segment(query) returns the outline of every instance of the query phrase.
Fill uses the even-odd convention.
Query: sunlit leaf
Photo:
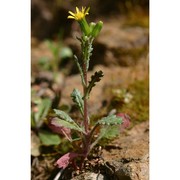
[[[66,121],[69,122],[74,122],[68,114],[63,111],[56,109],[54,109],[55,114],[61,119]]]
[[[108,126],[108,129],[107,126],[102,128],[101,131],[103,134],[102,138],[109,139],[115,138],[116,136],[120,134],[120,130],[119,126],[114,125],[112,126]]]
[[[84,130],[80,127],[73,121],[69,122],[58,118],[54,118],[51,122],[51,124],[55,125],[56,126],[63,126],[63,127],[71,129],[84,133]]]
[[[105,117],[98,121],[98,124],[105,125],[118,125],[122,123],[122,117],[118,117],[115,115],[110,115],[106,117]]]
[[[99,141],[100,140],[104,137],[109,138],[109,139],[116,136],[120,131],[118,133],[118,129],[115,127],[119,127],[116,125],[120,125],[122,122],[122,118],[120,117],[115,116],[117,115],[110,115],[108,116],[103,118],[96,123],[96,126],[100,125],[104,127],[101,127],[100,132],[98,135],[97,139],[92,143],[91,148],[92,149]]]

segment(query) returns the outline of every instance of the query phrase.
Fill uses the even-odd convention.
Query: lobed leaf
[[[99,140],[103,138],[104,137],[109,139],[114,137],[119,133],[118,128],[119,127],[115,125],[120,125],[122,122],[122,118],[120,117],[115,116],[117,115],[110,115],[108,116],[103,118],[96,123],[95,127],[99,126],[97,125],[102,125],[105,127],[102,127],[99,134],[98,133],[98,138],[93,142],[90,148],[91,150],[99,141]]]
[[[74,89],[71,95],[73,101],[79,109],[83,117],[84,112],[83,114],[84,108],[84,104],[81,93],[80,92],[78,89]]]
[[[106,126],[103,128],[101,128],[100,133],[98,135],[97,139],[91,144],[90,149],[92,149],[106,134],[107,132],[108,134],[108,132],[111,128],[111,126]]]
[[[87,88],[86,95],[90,96],[89,95],[92,89],[96,84],[96,83],[100,81],[103,76],[104,76],[102,71],[96,71],[94,75],[91,76],[91,81],[89,81],[89,84]]]
[[[108,126],[108,127],[109,127],[107,131],[106,128],[107,130],[107,125],[105,128],[104,126],[101,130],[101,131],[105,131],[105,132],[102,137],[104,139],[112,139],[116,137],[118,134],[119,136],[120,130],[119,126],[113,125],[114,126]]]
[[[115,115],[110,115],[108,116],[103,118],[97,122],[98,124],[105,125],[118,125],[122,123],[122,117],[118,117]]]
[[[108,125],[105,126],[100,129],[100,133],[98,134],[98,138],[92,143],[90,148],[92,149],[102,138],[109,139],[111,139],[115,137],[120,133],[119,128],[119,127],[114,125],[112,126],[106,126]]]

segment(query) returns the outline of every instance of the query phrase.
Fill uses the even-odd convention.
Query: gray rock
[[[77,176],[71,180],[108,180],[101,174],[94,173],[90,172],[86,172],[88,173],[84,173],[78,176]]]
[[[115,65],[128,66],[135,65],[142,55],[147,54],[148,44],[148,29],[140,27],[126,27],[126,28],[122,26],[122,23],[117,23],[117,21],[113,21],[109,22],[105,22],[101,33],[97,39],[95,45],[94,49],[95,53],[94,59],[98,59],[98,62],[102,62],[101,63],[109,66],[110,65]]]
[[[148,121],[137,125],[134,128],[128,132],[128,136],[121,137],[121,136],[116,140],[112,142],[113,145],[116,144],[116,146],[121,148],[120,150],[114,149],[110,150],[109,152],[105,151],[103,152],[104,156],[108,158],[104,160],[109,162],[110,166],[114,168],[114,173],[117,180],[129,180],[148,180],[149,178],[149,135],[148,128],[149,130],[149,125]]]

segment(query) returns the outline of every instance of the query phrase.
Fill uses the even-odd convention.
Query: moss
[[[142,12],[136,13],[132,12],[128,14],[127,19],[124,24],[123,27],[135,27],[139,26],[140,27],[149,28],[149,14]]]
[[[133,125],[139,122],[148,120],[149,118],[149,79],[145,78],[147,79],[141,80],[142,81],[137,80],[127,88],[127,92],[131,94],[133,97],[129,103],[122,103],[122,98],[118,98],[118,96],[114,97],[113,98],[111,102],[111,108],[116,108],[118,112],[121,112],[126,113],[131,117]]]

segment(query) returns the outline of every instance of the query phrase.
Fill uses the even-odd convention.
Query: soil
[[[149,125],[148,121],[143,122],[143,123],[136,125],[130,130],[128,130],[123,133],[117,138],[107,145],[103,147],[104,146],[98,146],[96,150],[88,160],[85,167],[83,171],[74,171],[70,168],[63,171],[56,168],[52,166],[54,160],[52,157],[36,158],[33,159],[32,170],[33,170],[32,179],[53,179],[57,178],[60,173],[61,175],[59,179],[66,180],[64,179],[80,180],[84,179],[85,180],[95,180],[98,176],[98,179],[116,180],[148,180],[149,178]]]
[[[149,48],[148,39],[149,35],[148,28],[148,16],[146,12],[142,17],[142,12],[125,16],[121,14],[114,14],[107,18],[105,10],[109,0],[93,15],[96,19],[101,12],[101,19],[104,23],[102,32],[94,43],[94,52],[88,76],[90,78],[95,71],[102,70],[105,76],[102,79],[92,91],[89,102],[89,114],[93,117],[106,115],[112,112],[123,112],[128,114],[131,118],[131,124],[129,128],[125,130],[117,137],[113,140],[105,142],[101,142],[91,154],[86,162],[86,165],[83,171],[73,171],[70,167],[63,171],[57,168],[54,164],[58,158],[62,155],[65,150],[58,152],[55,148],[65,148],[60,146],[41,146],[38,138],[36,135],[36,130],[32,129],[32,147],[36,146],[35,155],[31,155],[31,180],[56,180],[60,179],[85,180],[148,180],[149,178],[149,65],[148,52]],[[72,116],[78,118],[79,116],[70,97],[73,89],[76,88],[82,91],[81,80],[74,62],[72,58],[66,59],[66,63],[60,65],[56,81],[54,78],[52,71],[43,69],[38,63],[40,58],[46,57],[52,60],[53,56],[46,43],[44,37],[49,38],[57,34],[57,28],[46,30],[43,34],[36,32],[38,28],[45,20],[50,24],[57,27],[56,19],[52,20],[54,15],[58,17],[58,13],[52,14],[54,5],[48,10],[49,16],[46,10],[49,4],[42,1],[33,1],[31,2],[36,8],[32,10],[36,12],[40,5],[38,3],[45,4],[41,6],[42,11],[41,18],[35,18],[32,23],[33,27],[32,34],[32,90],[38,92],[39,97],[49,97],[52,101],[52,107],[68,109]],[[74,54],[80,54],[80,46],[74,37],[79,33],[75,26],[72,33],[71,30],[74,25],[70,23],[64,26],[69,29],[66,34],[63,40],[64,45],[70,47]],[[66,12],[74,6],[66,2],[58,11],[66,16]],[[36,112],[36,106],[32,105],[32,112]],[[113,8],[118,9],[113,2]],[[65,22],[62,16],[61,22]],[[42,127],[46,123],[42,122]]]
[[[84,180],[89,180],[89,179],[93,180],[97,179],[102,180],[106,179],[109,180],[137,180],[149,180],[149,125],[148,121],[147,121],[133,127],[132,129],[122,134],[117,138],[113,141],[104,147],[100,147],[99,146],[99,150],[102,148],[100,157],[93,158],[93,160],[90,159],[88,162],[88,166],[85,168],[84,173],[82,171],[80,175],[74,177],[66,176],[71,172],[65,169],[65,175],[62,173],[61,179]]]

